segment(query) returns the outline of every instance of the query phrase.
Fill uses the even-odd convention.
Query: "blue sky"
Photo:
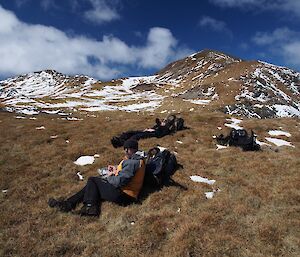
[[[207,48],[221,51],[248,60],[260,60],[287,67],[300,71],[300,0],[186,0],[182,1],[168,0],[0,0],[0,79],[29,72],[47,69],[53,69],[66,74],[81,74],[88,75],[101,80],[108,80],[125,76],[152,75],[170,62]]]

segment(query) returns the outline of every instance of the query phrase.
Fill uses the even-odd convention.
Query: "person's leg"
[[[92,177],[88,179],[90,180],[88,181],[94,182],[89,184],[92,188],[88,188],[88,184],[84,195],[84,205],[81,211],[81,215],[86,216],[99,216],[100,212],[99,205],[102,201],[107,201],[114,202],[120,204],[129,204],[129,203],[134,201],[135,199],[128,196],[119,189],[107,182],[107,180],[103,179],[100,177]],[[94,192],[90,192],[95,190],[95,186],[96,184],[98,196],[97,194],[98,203],[94,200],[96,195]]]
[[[89,204],[98,205],[99,203],[101,198],[100,197],[99,191],[97,183],[97,180],[101,180],[101,178],[99,177],[89,177],[84,191],[83,199],[83,203],[85,204]]]
[[[81,210],[81,215],[84,216],[99,216],[100,212],[100,203],[102,199],[102,197],[100,193],[102,187],[105,187],[101,185],[104,184],[104,180],[100,177],[89,177],[84,193],[83,200],[84,205]]]
[[[142,139],[154,137],[156,136],[156,132],[154,131],[141,131],[135,134],[135,135],[130,138],[139,141],[137,140]]]
[[[123,132],[121,135],[112,137],[111,141],[112,145],[116,148],[121,147],[123,146],[125,141],[132,137],[141,132],[142,131],[126,131],[128,132]]]
[[[89,179],[93,182],[93,186],[96,188],[97,194],[98,203],[101,201],[109,201],[113,202],[118,198],[121,193],[121,191],[112,185],[108,183],[108,181],[100,177],[92,177]],[[95,199],[95,193],[90,192],[93,190],[89,190],[85,193],[84,198],[84,203],[94,203],[96,202],[92,200],[93,196]]]
[[[68,198],[66,201],[71,203],[71,205],[75,208],[79,203],[83,202],[84,195],[86,188],[86,186],[83,188],[75,194]]]
[[[97,186],[94,181],[93,177],[90,177],[85,187],[81,189],[81,190],[65,200],[58,200],[51,198],[49,199],[48,204],[51,208],[55,207],[64,212],[68,212],[76,208],[77,204],[81,202],[85,202],[93,205],[98,205],[100,200]]]
[[[85,187],[78,192],[70,197],[66,200],[57,200],[53,198],[51,198],[48,200],[48,204],[51,208],[55,208],[54,207],[61,211],[65,212],[69,212],[74,209],[75,209],[77,204],[83,201],[84,191],[85,193]]]
[[[115,187],[109,183],[105,180],[104,180],[101,179],[96,181],[100,195],[101,200],[103,201],[107,201],[114,202],[118,204],[125,205],[133,202],[136,201],[135,198],[129,196],[123,192],[119,189]]]

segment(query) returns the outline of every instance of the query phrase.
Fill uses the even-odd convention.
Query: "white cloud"
[[[218,32],[223,32],[227,34],[232,37],[232,33],[230,29],[229,29],[224,21],[214,19],[214,18],[208,16],[204,16],[199,20],[198,24],[199,26],[208,28]]]
[[[172,34],[170,30],[158,27],[150,29],[147,40],[143,46],[130,46],[120,39],[110,35],[103,36],[102,40],[97,40],[80,36],[69,36],[64,32],[55,28],[42,25],[33,25],[22,22],[10,11],[3,9],[0,4],[0,15],[1,19],[0,28],[0,54],[1,58],[0,67],[0,76],[9,76],[34,71],[46,69],[53,69],[68,74],[84,74],[103,79],[109,79],[121,74],[123,69],[130,69],[138,67],[151,69],[156,68],[161,68],[169,62],[173,60],[193,52],[186,48],[178,46],[178,42]]]
[[[119,0],[68,0],[67,4],[68,4],[73,12],[80,13],[83,17],[85,19],[96,24],[101,24],[110,22],[121,18],[116,8],[119,4]],[[46,12],[50,9],[60,9],[59,3],[54,0],[39,0],[39,4]],[[24,5],[35,1],[31,0],[13,0],[18,8],[20,8]],[[82,12],[81,4],[86,3],[90,4],[89,9]]]
[[[281,27],[283,28],[278,28],[276,29],[272,32],[271,33],[267,32],[257,32],[253,39],[254,42],[259,45],[281,44],[284,42],[287,42],[295,39],[300,36],[300,33],[293,31],[286,27]]]
[[[147,46],[136,50],[137,56],[138,54],[139,64],[143,67],[148,67],[150,66],[158,68],[165,64],[168,60],[168,58],[174,54],[173,50],[177,44],[177,41],[169,30],[164,28],[160,28],[156,27],[151,29],[148,35]]]
[[[282,46],[283,50],[283,53],[285,58],[291,65],[300,66],[300,40],[299,40],[296,42],[288,43]]]
[[[204,27],[208,27],[212,28],[212,29],[217,31],[224,30],[226,27],[226,23],[222,21],[217,20],[211,17],[205,16],[204,17],[203,16],[199,22],[199,25]]]
[[[220,20],[217,20],[211,17],[207,16],[203,16],[200,20],[198,24],[203,27],[208,27],[216,31],[229,31],[225,22]]]
[[[255,10],[275,10],[282,11],[294,14],[295,15],[300,17],[300,1],[298,0],[211,0],[209,1],[213,3],[216,5],[223,7],[231,7],[248,8],[252,8]]]
[[[300,32],[294,31],[285,27],[275,29],[273,32],[257,32],[255,36],[252,39],[254,43],[261,46],[265,46],[267,49],[266,51],[273,55],[281,56],[286,62],[286,63],[296,67],[300,65]]]
[[[265,0],[209,0],[217,5],[219,5],[225,7],[239,7],[247,5],[259,4],[261,2]]]
[[[51,8],[57,8],[57,5],[55,4],[55,0],[40,0],[39,3],[41,7],[45,10],[47,10]],[[25,5],[30,4],[31,1],[32,3],[32,0],[13,0],[18,8],[20,8],[24,6]],[[77,0],[73,0],[75,1]]]
[[[84,17],[88,20],[98,24],[102,24],[103,23],[112,21],[120,18],[120,16],[117,11],[111,6],[110,6],[106,0],[88,0],[91,4],[92,5],[92,9],[87,11],[84,13]]]

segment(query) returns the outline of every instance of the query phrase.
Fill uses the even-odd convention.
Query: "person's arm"
[[[146,128],[148,129],[144,129],[143,132],[154,132],[156,130],[152,128]]]
[[[112,176],[107,177],[107,181],[111,184],[116,187],[121,187],[127,185],[129,182],[134,176],[140,165],[140,162],[137,160],[124,160],[122,164],[122,170],[118,172],[118,175],[116,176],[112,175]]]
[[[108,171],[108,176],[117,175],[117,167],[112,165],[108,165],[108,169],[109,173]]]

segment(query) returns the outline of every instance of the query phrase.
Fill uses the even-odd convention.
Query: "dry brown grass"
[[[190,129],[159,139],[140,140],[141,149],[148,149],[157,143],[177,152],[179,162],[185,167],[174,175],[174,179],[189,189],[185,190],[172,186],[148,195],[141,203],[123,207],[110,203],[103,203],[100,219],[82,218],[75,213],[69,214],[60,213],[48,207],[47,202],[49,197],[67,196],[79,190],[85,183],[88,176],[96,175],[96,168],[112,163],[117,163],[122,156],[122,150],[112,148],[109,141],[111,136],[129,129],[139,129],[153,125],[154,117],[141,113],[108,112],[98,113],[96,117],[82,117],[84,121],[67,121],[58,116],[48,115],[39,115],[36,120],[16,119],[14,114],[0,112],[0,190],[0,256],[171,256],[299,256],[300,198],[299,188],[300,150],[299,120],[293,119],[259,120],[245,120],[244,126],[255,131],[261,138],[267,135],[267,130],[282,128],[292,134],[290,140],[296,147],[264,148],[262,152],[243,152],[237,148],[230,148],[217,152],[211,135],[221,133],[216,127],[224,125],[226,115],[216,112],[210,112],[200,107],[198,111],[181,113]],[[213,187],[222,190],[211,200],[205,198],[204,192],[211,191],[211,186],[190,181],[189,175],[200,175],[217,181]],[[92,155],[97,153],[101,156],[93,165],[78,168],[73,163],[80,155]],[[85,176],[85,181],[78,181],[76,174],[78,170]],[[34,129],[43,125],[47,129],[43,130]],[[175,143],[180,139],[184,144]],[[56,139],[50,139],[54,135],[58,135]],[[2,189],[8,189],[7,193],[3,193]],[[225,132],[230,130],[224,127]]]

